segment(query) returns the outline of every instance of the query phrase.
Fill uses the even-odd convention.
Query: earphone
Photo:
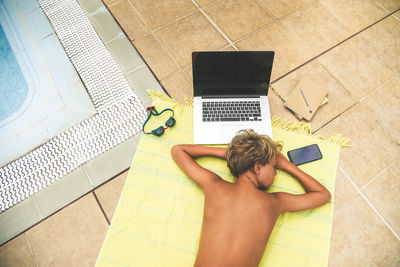
[[[159,113],[156,109],[155,106],[149,106],[151,107],[147,107],[146,110],[148,112],[148,116],[146,120],[143,125],[142,129],[145,134],[152,134],[157,136],[161,136],[167,128],[172,127],[175,125],[176,121],[174,118],[174,112],[173,110],[168,108],[166,109],[165,109]],[[165,112],[168,111],[172,112],[172,114],[169,118],[165,123],[165,125],[166,127],[161,126],[155,129],[150,132],[145,132],[145,126],[146,124],[150,119],[152,115],[157,116],[159,116]]]

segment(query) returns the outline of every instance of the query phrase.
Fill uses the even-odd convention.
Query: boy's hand
[[[279,153],[275,167],[277,169],[282,170],[286,170],[284,171],[288,170],[288,169],[292,163],[288,160],[286,159],[282,153]]]
[[[304,188],[307,193],[296,195],[284,192],[280,192],[272,193],[278,198],[280,203],[279,205],[281,212],[289,211],[293,212],[298,211],[314,208],[325,204],[331,200],[331,194],[325,187],[312,177],[300,169],[284,157],[280,152],[277,158],[275,168],[286,171],[299,181]]]

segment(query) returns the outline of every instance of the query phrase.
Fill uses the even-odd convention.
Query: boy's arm
[[[278,199],[281,208],[281,212],[290,211],[299,211],[314,208],[325,204],[331,200],[331,194],[325,187],[312,177],[287,160],[282,154],[280,154],[277,161],[276,168],[286,171],[292,175],[301,183],[307,193],[298,195],[282,192],[273,193]]]
[[[200,166],[194,159],[199,157],[208,156],[216,157],[225,159],[227,148],[214,147],[210,147],[195,145],[176,145],[172,147],[171,152],[172,156],[179,167],[195,182],[204,189],[208,187],[211,183],[220,179],[218,175]]]

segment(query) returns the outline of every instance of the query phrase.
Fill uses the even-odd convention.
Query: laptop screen
[[[212,51],[208,52],[192,52],[193,74],[194,96],[220,96],[224,97],[235,96],[252,96],[267,95],[271,74],[274,55],[274,51]]]

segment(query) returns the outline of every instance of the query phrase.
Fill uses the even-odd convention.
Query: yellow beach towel
[[[143,267],[160,266],[193,266],[196,256],[202,222],[204,195],[202,190],[177,167],[170,155],[170,149],[174,144],[192,143],[192,108],[190,104],[182,105],[159,93],[148,91],[158,111],[168,108],[174,108],[177,123],[160,137],[143,134],[117,207],[95,266],[139,266]],[[331,202],[321,207],[306,211],[282,214],[277,221],[259,266],[327,266],[332,225],[333,211],[333,197]],[[273,118],[273,138],[283,142],[283,155],[289,150],[314,143],[318,144],[324,159],[299,167],[320,181],[334,195],[335,180],[340,147],[346,145],[347,141],[338,136],[328,139],[322,139],[311,136],[310,124],[292,123]],[[296,194],[304,193],[304,188],[292,177],[283,171],[279,171],[269,192],[284,191]],[[228,169],[224,160],[213,158],[200,158],[199,164],[219,174],[223,179],[233,182],[233,178]],[[164,117],[148,126],[150,130],[166,122]]]

